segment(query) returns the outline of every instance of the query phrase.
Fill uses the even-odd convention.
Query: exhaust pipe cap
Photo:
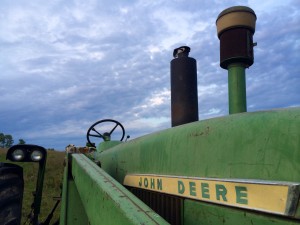
[[[181,47],[174,49],[173,53],[173,57],[175,58],[184,57],[188,57],[190,51],[190,47],[186,46],[181,46]]]

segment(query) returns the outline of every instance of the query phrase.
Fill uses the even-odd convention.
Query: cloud
[[[88,0],[63,1],[59,0],[41,3],[37,1],[4,1],[0,7],[0,41],[1,53],[0,118],[1,132],[10,133],[17,139],[22,138],[29,142],[60,149],[70,143],[85,145],[85,132],[97,119],[114,118],[125,124],[125,128],[133,138],[152,132],[170,127],[170,65],[173,49],[186,44],[192,48],[190,56],[197,59],[199,107],[199,118],[204,119],[228,114],[227,83],[227,71],[219,68],[219,41],[216,34],[215,20],[220,12],[227,7],[244,4],[244,1],[201,1],[201,8],[198,1],[113,1],[108,4],[104,1]],[[255,49],[255,63],[247,72],[248,109],[252,111],[300,105],[299,81],[299,28],[298,23],[300,15],[297,1],[281,2],[250,0],[247,4],[255,10],[258,18],[256,32],[254,38],[258,45]]]

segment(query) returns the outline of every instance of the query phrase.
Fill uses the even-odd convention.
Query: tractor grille
[[[183,200],[177,197],[165,194],[155,192],[136,188],[129,188],[130,191],[136,196],[162,217],[168,222],[173,225],[181,225],[182,223],[182,210]]]

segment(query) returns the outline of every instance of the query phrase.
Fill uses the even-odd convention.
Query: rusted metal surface
[[[196,121],[198,121],[198,102],[197,79],[197,72],[196,61],[194,58],[188,57],[188,52],[185,53],[183,49],[179,54],[172,54],[178,57],[171,61],[171,111],[172,127]],[[183,47],[188,48],[184,46]]]
[[[252,65],[254,61],[253,48],[253,33],[251,33],[248,29],[242,28],[237,28],[226,31],[220,37],[220,66],[225,69],[227,69],[229,64],[234,63],[244,63],[246,67],[248,67]]]

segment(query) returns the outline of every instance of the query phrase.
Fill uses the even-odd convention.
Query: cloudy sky
[[[86,141],[86,132],[90,125],[100,119],[111,118],[121,122],[132,139],[142,135],[170,127],[170,62],[174,48],[184,45],[191,46],[190,56],[197,60],[198,75],[199,115],[200,120],[221,116],[228,115],[227,82],[227,71],[219,68],[219,41],[216,34],[215,20],[220,12],[225,8],[237,5],[250,6],[257,13],[257,25],[254,40],[258,45],[255,49],[255,63],[247,72],[247,97],[248,111],[267,110],[275,108],[300,106],[300,0],[251,0],[247,1],[225,0],[157,0],[153,1],[141,0],[113,0],[109,1],[97,0],[53,0],[49,1],[35,0],[1,0],[0,9],[0,77],[0,132],[13,135],[16,143],[20,137],[27,142],[61,150],[68,144],[84,145]]]

